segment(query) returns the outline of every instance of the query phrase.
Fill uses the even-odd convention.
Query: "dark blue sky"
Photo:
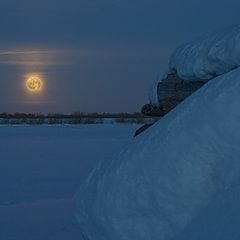
[[[11,112],[19,111],[24,112],[65,112],[82,111],[89,112],[98,111],[103,112],[136,111],[140,110],[141,105],[147,102],[148,89],[160,70],[166,67],[170,53],[180,44],[207,33],[221,30],[240,23],[240,1],[234,0],[201,0],[170,0],[166,1],[156,0],[67,0],[0,0],[0,112],[4,111]],[[25,91],[24,86],[25,76],[29,74],[38,74],[42,76],[45,84],[44,90],[41,94],[31,95]]]

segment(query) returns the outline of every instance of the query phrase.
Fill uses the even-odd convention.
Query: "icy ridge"
[[[167,77],[168,73],[167,71],[163,71],[159,73],[158,76],[157,80],[153,82],[153,83],[150,89],[149,94],[149,98],[151,105],[155,107],[159,107],[158,89],[158,85],[163,79]]]

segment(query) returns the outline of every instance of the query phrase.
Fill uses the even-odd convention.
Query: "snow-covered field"
[[[0,240],[69,240],[82,239],[81,233],[74,219],[74,203],[73,198],[78,188],[82,181],[96,165],[101,160],[107,159],[118,153],[126,145],[132,140],[132,136],[138,125],[115,125],[105,124],[103,125],[61,126],[0,126],[0,219]]]

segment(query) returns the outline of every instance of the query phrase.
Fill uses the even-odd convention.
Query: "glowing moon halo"
[[[42,79],[38,76],[31,75],[33,76],[29,76],[26,81],[26,87],[29,92],[38,93],[36,92],[41,92],[42,90],[43,83]]]

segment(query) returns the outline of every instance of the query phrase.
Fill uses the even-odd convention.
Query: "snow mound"
[[[81,187],[77,196],[77,208],[76,215],[83,233],[91,240],[169,240],[178,236],[187,229],[200,214],[228,189],[233,189],[240,181],[240,149],[239,145],[240,139],[240,94],[240,69],[236,69],[209,82],[154,125],[133,141],[131,145],[117,157],[112,159],[107,159],[97,167]]]
[[[222,74],[230,71],[235,68],[240,66],[240,25],[220,34],[212,35],[203,38],[197,41],[191,42],[184,45],[180,47],[175,51],[171,57],[169,65],[171,72],[177,72],[178,76],[186,80],[190,80],[211,79]]]

